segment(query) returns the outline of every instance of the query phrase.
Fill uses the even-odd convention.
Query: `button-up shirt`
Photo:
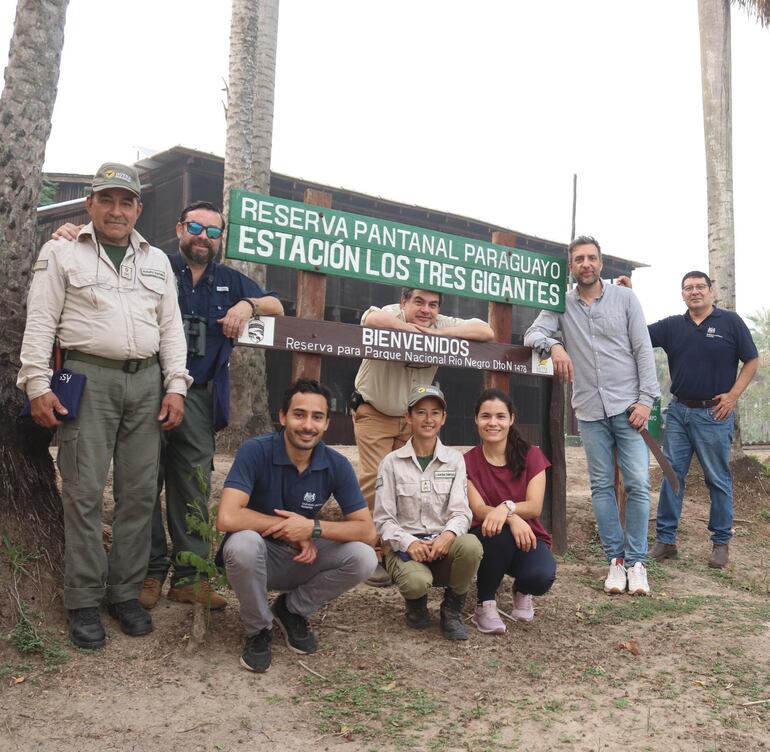
[[[74,240],[51,240],[44,245],[33,267],[33,277],[27,300],[27,320],[21,352],[21,368],[16,382],[31,400],[49,391],[52,371],[49,365],[55,337],[59,338],[61,348],[117,360],[144,359],[158,353],[166,391],[184,395],[191,380],[186,369],[186,345],[177,298],[176,283],[168,258],[163,251],[150,245],[135,229],[131,232],[128,248],[119,269],[115,268],[101,245],[97,243],[93,223],[88,223]]]
[[[388,454],[380,465],[376,486],[374,521],[379,537],[394,551],[405,551],[422,535],[436,535],[448,530],[459,536],[468,532],[472,516],[467,499],[467,480],[464,460],[459,452],[445,446],[437,439],[433,458],[424,471],[420,465],[410,439],[405,446]]]
[[[561,341],[553,337],[560,330],[564,336],[563,343],[573,363],[574,371],[573,405],[578,420],[593,421],[623,413],[630,405],[637,403],[651,407],[655,399],[660,395],[651,343],[641,305],[631,289],[602,282],[602,294],[589,305],[579,297],[577,286],[566,295],[565,313],[542,311],[524,335],[524,344],[540,351],[549,351],[553,345]]]

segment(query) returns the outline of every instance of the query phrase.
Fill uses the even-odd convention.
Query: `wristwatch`
[[[502,503],[507,507],[508,511],[507,517],[510,517],[516,513],[516,503],[511,500],[506,500]]]
[[[320,538],[322,533],[320,520],[316,519],[314,521],[314,526],[311,535],[311,539],[316,539]]]

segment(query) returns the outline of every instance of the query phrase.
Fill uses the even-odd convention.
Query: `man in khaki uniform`
[[[398,362],[364,359],[355,378],[355,391],[352,400],[355,438],[359,453],[358,474],[360,484],[369,508],[373,510],[375,491],[374,485],[380,463],[388,453],[403,446],[411,435],[411,427],[406,418],[407,400],[413,386],[432,384],[438,366],[406,365]],[[380,308],[373,306],[363,313],[361,326],[395,329],[425,334],[456,337],[477,341],[491,341],[494,337],[493,329],[485,322],[476,318],[466,320],[439,314],[442,293],[410,288],[402,291],[400,302]],[[381,565],[367,582],[375,586],[388,586],[391,580]]]
[[[34,267],[17,385],[28,394],[33,419],[42,427],[59,427],[59,461],[65,526],[65,565],[64,602],[69,615],[71,641],[81,648],[100,648],[106,639],[98,608],[106,594],[110,612],[127,635],[144,635],[152,630],[151,618],[138,602],[150,546],[150,520],[155,499],[161,429],[168,430],[182,423],[185,396],[190,380],[185,364],[186,347],[173,272],[165,253],[149,245],[133,228],[141,212],[139,176],[133,167],[107,162],[97,172],[85,205],[91,219],[74,240],[52,240],[44,245]],[[49,361],[56,337],[64,352],[64,366],[88,378],[76,418],[67,420],[67,411],[51,390]],[[113,541],[108,556],[102,545],[101,510],[103,493],[111,459],[114,469]]]

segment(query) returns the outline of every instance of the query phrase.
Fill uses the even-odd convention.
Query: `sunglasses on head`
[[[184,224],[188,233],[194,236],[198,236],[205,230],[208,238],[213,240],[220,238],[224,229],[213,226],[205,226],[200,223],[192,221],[187,221],[182,224]]]

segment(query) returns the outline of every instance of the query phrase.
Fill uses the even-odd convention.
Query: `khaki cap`
[[[93,179],[92,184],[92,192],[98,192],[110,188],[118,188],[125,189],[140,197],[140,193],[141,187],[138,172],[135,167],[117,163],[104,163],[98,170]]]
[[[430,385],[420,385],[412,388],[409,395],[408,403],[408,407],[412,407],[424,398],[433,397],[439,400],[446,411],[447,405],[443,393],[438,386]]]

